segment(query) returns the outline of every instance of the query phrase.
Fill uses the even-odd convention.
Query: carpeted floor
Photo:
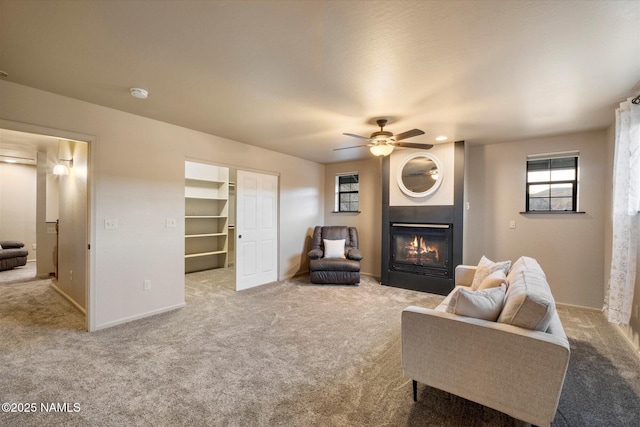
[[[48,280],[0,285],[0,402],[37,403],[36,413],[0,413],[0,426],[21,426],[424,426],[523,426],[521,422],[493,410],[437,390],[420,386],[418,403],[411,401],[411,381],[402,377],[400,362],[400,311],[408,305],[436,306],[440,296],[382,286],[366,277],[358,287],[312,285],[303,277],[235,293],[228,271],[191,273],[186,280],[187,306],[182,309],[94,333],[84,332],[84,317],[50,288]],[[623,339],[598,311],[561,306],[559,311],[572,346],[572,357],[554,426],[633,426],[640,417],[640,361]],[[40,402],[67,404],[68,412],[46,413],[40,410]]]
[[[18,282],[31,281],[36,279],[36,262],[28,262],[25,266],[16,267],[12,269],[8,270],[0,271],[0,285],[2,284]]]

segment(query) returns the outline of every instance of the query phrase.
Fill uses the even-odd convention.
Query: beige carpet
[[[0,284],[7,283],[20,282],[27,281],[31,281],[36,279],[36,262],[29,262],[24,266],[16,267],[12,269],[8,270],[0,271]]]
[[[305,278],[276,283],[241,292],[234,292],[228,273],[220,271],[189,274],[186,282],[187,308],[90,334],[83,331],[84,318],[43,281],[0,285],[0,402],[25,403],[65,403],[72,412],[0,413],[0,425],[5,426],[430,426],[519,426],[524,424],[498,412],[434,389],[419,386],[419,403],[412,402],[410,380],[403,378],[400,363],[400,311],[409,304],[433,307],[441,300],[440,296],[382,286],[367,278],[357,287],[311,285]],[[573,355],[554,426],[632,425],[640,416],[640,361],[598,312],[573,308],[559,309],[571,341]]]

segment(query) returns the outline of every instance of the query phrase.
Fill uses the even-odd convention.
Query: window
[[[336,175],[336,212],[359,212],[359,177],[357,172],[353,173],[343,174]]]
[[[548,155],[544,156],[530,156],[527,161],[526,208],[526,212],[577,212],[578,156],[578,154],[568,155],[564,154],[563,156]]]

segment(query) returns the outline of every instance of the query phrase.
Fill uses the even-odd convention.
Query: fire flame
[[[413,240],[410,244],[408,249],[410,254],[416,255],[429,254],[436,260],[439,260],[438,245],[427,245],[427,243],[421,236],[420,238],[416,235]]]

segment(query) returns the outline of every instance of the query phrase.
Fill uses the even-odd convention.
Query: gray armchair
[[[310,261],[310,277],[312,283],[323,284],[358,284],[360,281],[360,262],[362,259],[362,255],[358,248],[358,235],[356,227],[338,226],[315,226],[312,238],[312,248],[308,254]],[[326,252],[325,247],[325,240],[334,241],[340,241],[344,238],[344,253],[334,257]]]

